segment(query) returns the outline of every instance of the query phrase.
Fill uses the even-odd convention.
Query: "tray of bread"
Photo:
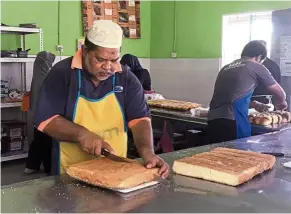
[[[273,111],[273,112],[255,113],[250,114],[249,117],[249,122],[253,124],[259,125],[266,126],[273,124],[290,123],[291,121],[291,113],[286,111]]]
[[[250,180],[257,175],[261,174],[265,171],[270,170],[274,166],[276,159],[274,156],[270,155],[247,151],[225,148],[216,148],[211,151],[198,154],[175,161],[173,165],[173,171],[178,174],[190,177],[198,178],[202,179],[232,186],[237,186],[246,182]]]
[[[190,102],[174,100],[162,99],[164,100],[150,100],[149,99],[148,104],[150,107],[161,108],[172,110],[185,111],[191,110],[192,109],[197,108],[201,106],[200,104]]]
[[[114,161],[104,157],[75,164],[68,167],[67,172],[68,175],[73,178],[91,185],[123,193],[127,193],[158,184],[157,178],[158,176],[158,168],[149,169],[145,168],[142,164],[137,161],[127,162],[120,162]]]

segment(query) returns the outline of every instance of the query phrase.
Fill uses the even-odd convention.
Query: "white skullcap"
[[[120,48],[122,44],[123,32],[120,26],[117,24],[109,20],[96,20],[90,28],[87,34],[87,39],[92,43],[98,46],[108,48]]]

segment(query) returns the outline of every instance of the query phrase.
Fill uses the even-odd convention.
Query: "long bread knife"
[[[101,151],[101,155],[102,155],[109,159],[113,161],[120,162],[132,163],[134,161],[132,160],[118,156],[111,153],[105,149],[102,148]]]
[[[289,154],[286,154],[278,152],[261,152],[261,154],[265,154],[272,155],[276,157],[287,157],[287,158],[291,157]]]

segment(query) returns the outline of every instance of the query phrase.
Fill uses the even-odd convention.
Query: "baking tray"
[[[106,189],[117,192],[125,194],[133,192],[139,190],[149,187],[159,184],[159,181],[153,181],[142,184],[135,187],[125,189],[123,188],[115,188],[109,187],[105,185],[100,184],[96,184],[90,183],[87,181],[71,175],[67,173],[70,177],[77,180],[85,183],[91,185],[101,188]]]
[[[126,189],[110,189],[117,192],[124,193],[124,194],[133,192],[139,190],[149,187],[156,185],[160,182],[157,181],[153,181],[151,182],[145,183],[132,188]]]
[[[284,167],[291,168],[291,161],[287,162],[286,161],[283,165]]]

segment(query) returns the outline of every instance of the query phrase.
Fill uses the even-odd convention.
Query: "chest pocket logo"
[[[123,87],[121,86],[115,86],[114,88],[114,92],[120,93],[123,92]]]
[[[113,135],[118,136],[119,136],[120,130],[118,127],[112,127],[114,128],[106,129],[103,131],[97,132],[96,134],[100,136],[103,139],[111,139],[115,136]]]

